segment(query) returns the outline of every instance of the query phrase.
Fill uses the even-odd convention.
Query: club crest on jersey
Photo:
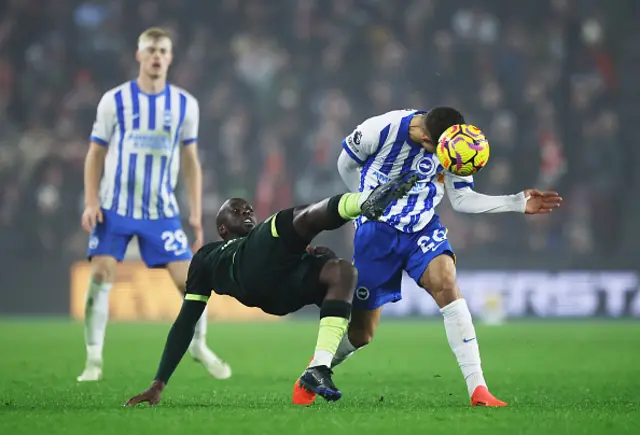
[[[431,177],[437,172],[438,166],[431,157],[424,157],[419,160],[416,166],[416,169],[419,174],[425,177]]]

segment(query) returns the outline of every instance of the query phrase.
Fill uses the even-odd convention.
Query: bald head
[[[235,238],[246,236],[256,225],[256,218],[252,207],[244,198],[231,198],[224,202],[218,212],[216,219],[216,224],[220,237],[224,240],[229,240]]]

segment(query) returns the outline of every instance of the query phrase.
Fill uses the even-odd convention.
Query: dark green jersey
[[[269,219],[255,227],[247,236],[224,242],[216,242],[205,245],[194,256],[190,266],[187,284],[187,294],[201,295],[207,301],[212,292],[233,297],[246,306],[259,308],[268,313],[282,315],[295,311],[301,307],[323,300],[326,289],[318,283],[319,272],[328,258],[307,253],[304,247],[293,249],[286,245],[278,232],[273,220]],[[284,212],[284,222],[292,227],[292,211]]]
[[[238,284],[235,274],[235,261],[236,255],[242,245],[243,237],[225,242],[214,242],[206,245],[197,253],[201,257],[202,267],[200,285],[202,288],[206,287],[208,292],[214,291],[216,294],[239,296],[243,293]]]

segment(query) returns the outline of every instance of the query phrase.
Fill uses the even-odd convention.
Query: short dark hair
[[[436,144],[442,134],[451,126],[465,123],[464,117],[462,115],[458,110],[450,107],[436,107],[436,108],[429,110],[425,118],[425,126],[432,142],[432,143]]]

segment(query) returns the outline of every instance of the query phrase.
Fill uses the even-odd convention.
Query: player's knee
[[[330,259],[324,266],[321,272],[320,277],[321,282],[326,285],[328,289],[327,296],[342,299],[351,302],[358,277],[356,268],[347,261],[340,259]]]
[[[94,262],[92,259],[92,278],[93,282],[97,284],[106,283],[110,283],[114,281],[115,275],[115,265],[111,261],[100,259],[96,259]]]
[[[302,237],[306,239],[311,239],[318,232],[309,206],[302,206],[294,209],[293,212],[293,227],[296,233]]]
[[[432,288],[428,289],[440,307],[443,307],[460,298],[459,291],[454,274],[445,273],[432,283]]]

